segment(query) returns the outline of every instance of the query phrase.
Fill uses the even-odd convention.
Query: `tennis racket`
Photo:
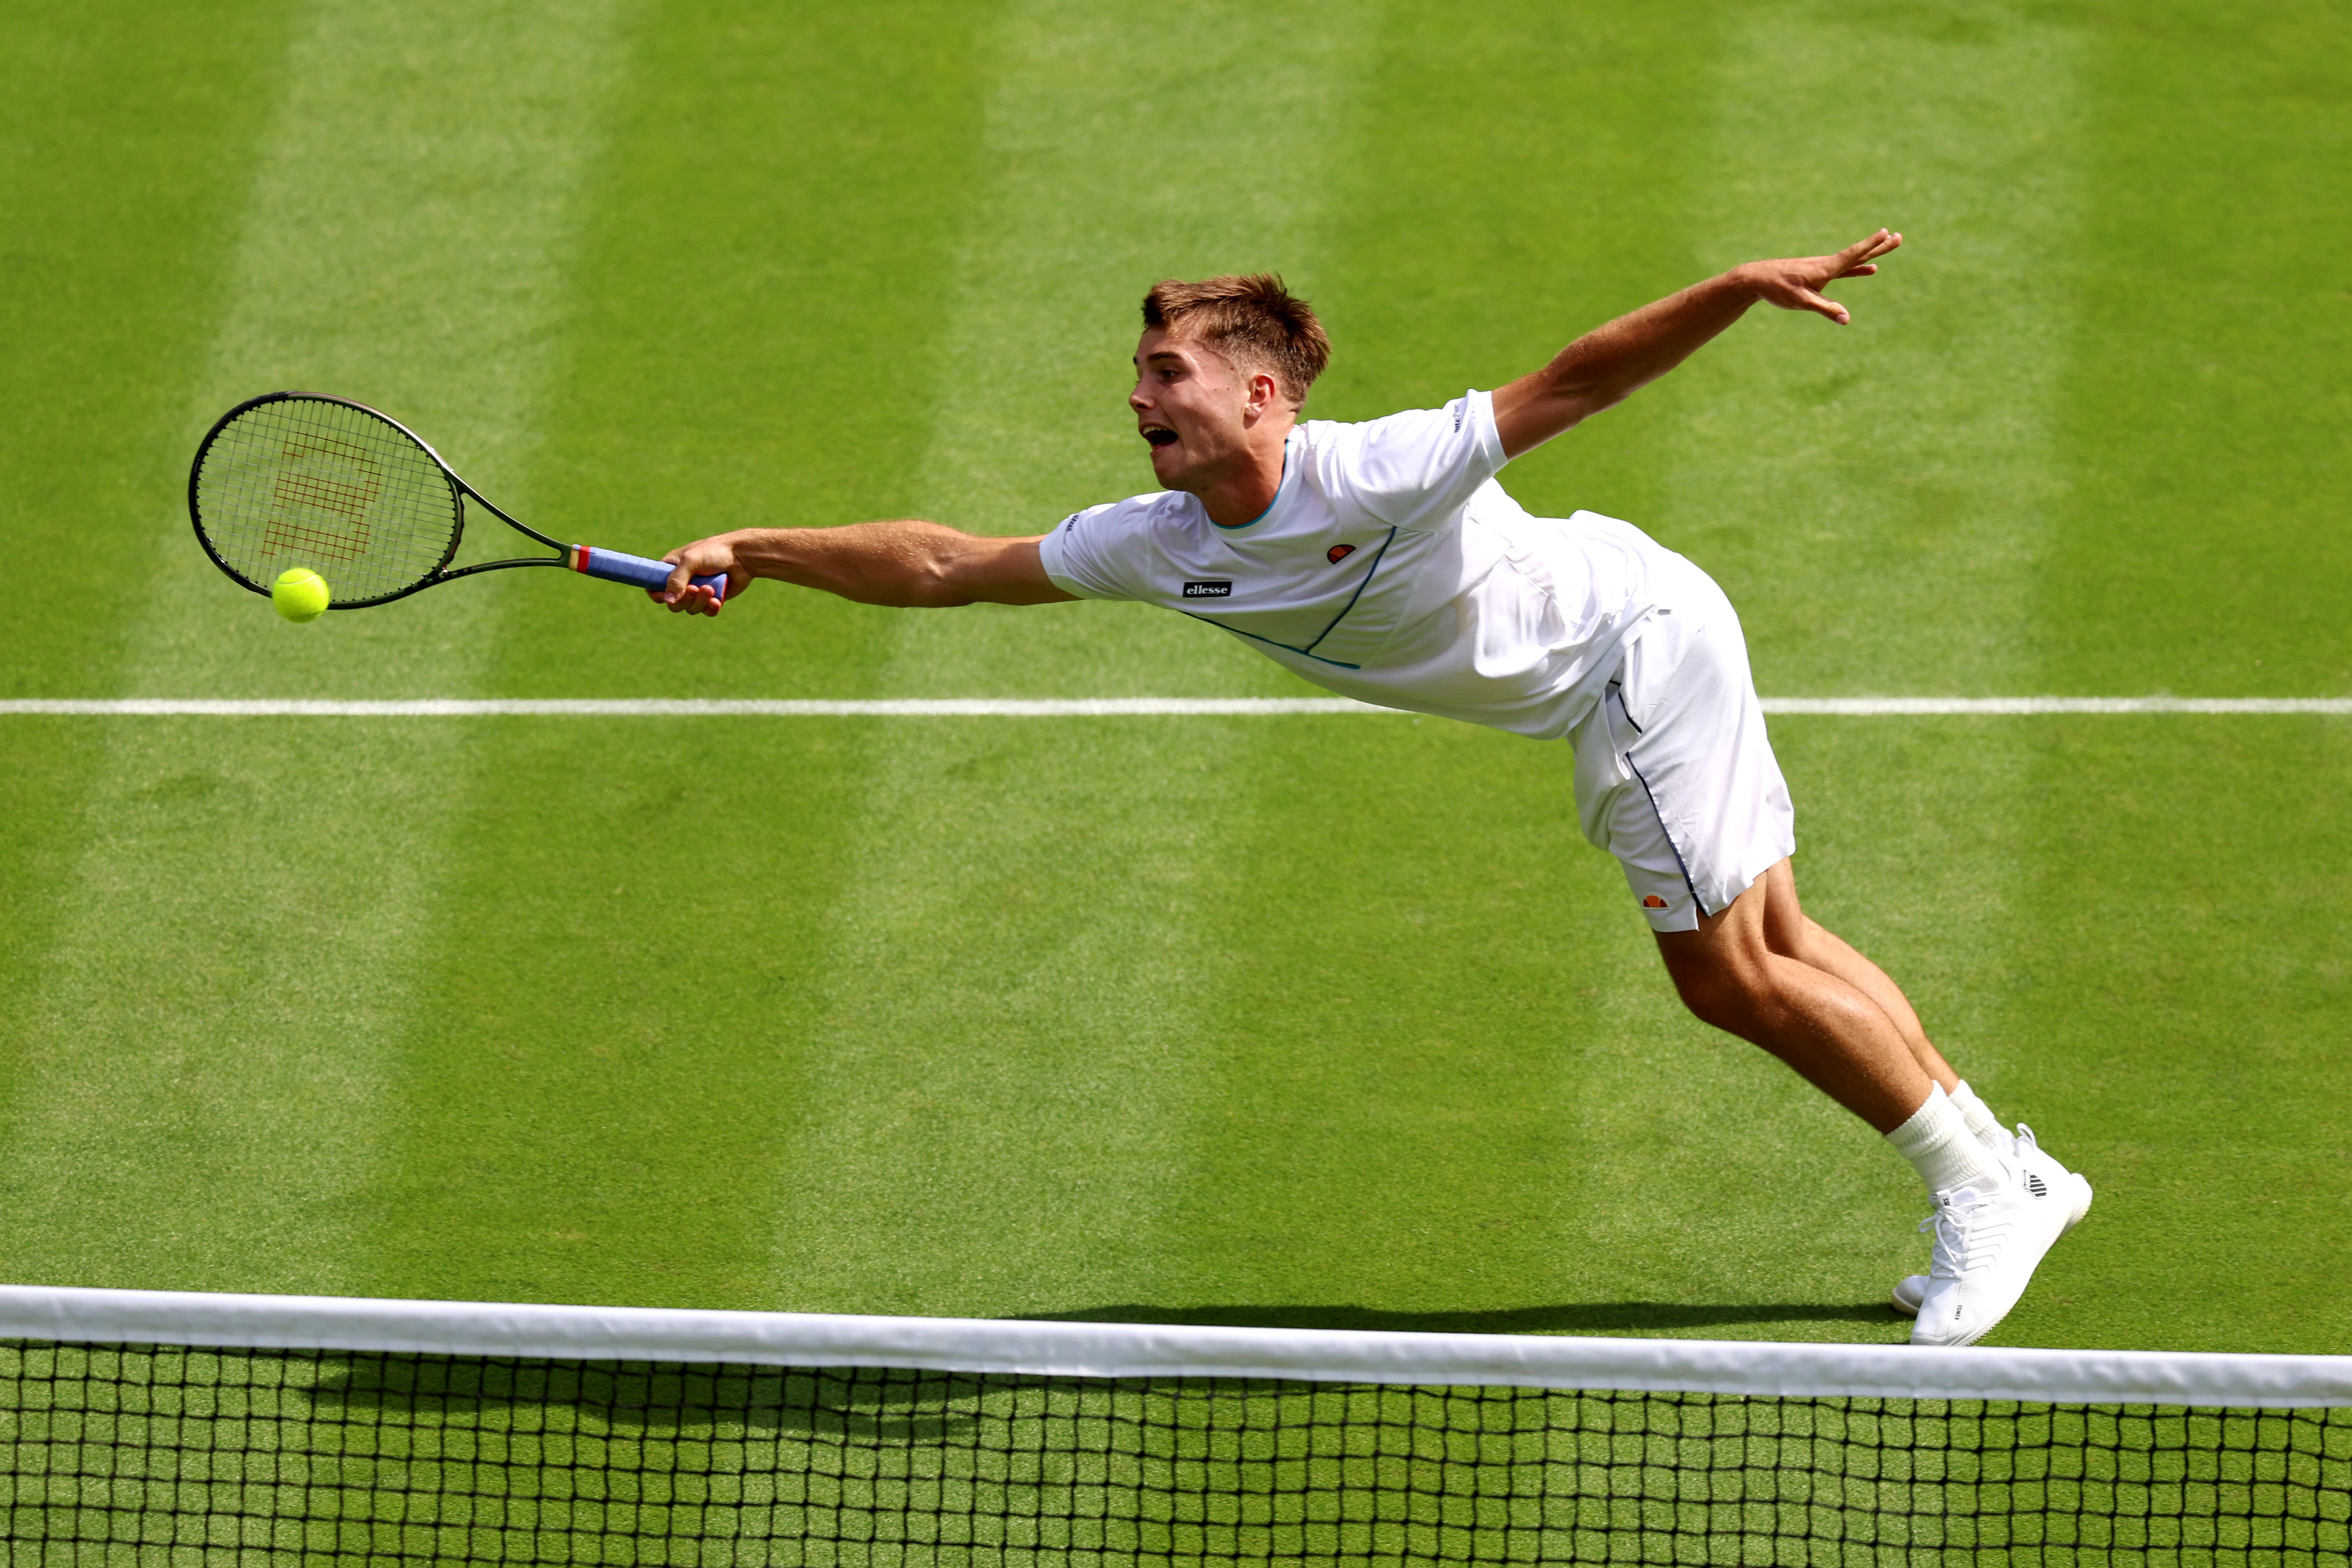
[[[647,589],[664,588],[673,569],[665,563],[590,546],[564,544],[511,517],[464,481],[425,442],[398,422],[357,402],[323,395],[283,391],[249,399],[223,416],[203,439],[191,469],[188,506],[198,540],[216,566],[239,584],[264,596],[283,570],[309,567],[327,581],[336,610],[390,604],[431,585],[485,572],[528,566],[555,566]],[[449,568],[461,539],[468,498],[525,536],[555,552]],[[724,595],[726,578],[697,575],[691,582]]]

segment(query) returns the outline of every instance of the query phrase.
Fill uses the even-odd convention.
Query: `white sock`
[[[1913,1164],[1932,1194],[1967,1185],[1987,1193],[2006,1184],[2006,1172],[1971,1131],[1965,1117],[1939,1086],[1932,1085],[1928,1098],[1908,1120],[1885,1136],[1898,1152]]]
[[[1996,1150],[2006,1152],[2012,1142],[2012,1135],[1966,1081],[1962,1080],[1948,1096],[1958,1110],[1971,1131],[1982,1143]]]

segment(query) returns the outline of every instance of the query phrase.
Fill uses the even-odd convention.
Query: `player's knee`
[[[1705,1023],[1727,1032],[1744,1036],[1765,999],[1761,994],[1761,971],[1748,965],[1717,960],[1672,965],[1670,971],[1679,995],[1687,1010]]]
[[[1684,983],[1678,985],[1678,992],[1686,1010],[1702,1022],[1727,1032],[1738,1033],[1741,1016],[1732,994],[1709,984]]]

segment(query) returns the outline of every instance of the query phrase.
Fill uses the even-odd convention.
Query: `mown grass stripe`
[[[2038,680],[2033,575],[2067,492],[2054,422],[2073,337],[2072,279],[2081,187],[2080,99],[2086,30],[2033,8],[1995,5],[1972,13],[1967,28],[1927,26],[1899,9],[1868,12],[1797,0],[1738,11],[1711,104],[1717,143],[1690,218],[1703,269],[1846,244],[1884,224],[1907,237],[1876,279],[1843,280],[1834,293],[1854,314],[1843,330],[1808,316],[1761,310],[1657,390],[1678,414],[1669,503],[1656,518],[1633,518],[1721,580],[1743,612],[1759,668],[1775,684],[1822,688],[1859,668],[1893,686],[1928,687],[1957,665],[1994,688],[2031,689]],[[1789,157],[1775,128],[1804,123],[1806,155]]]
[[[1212,718],[1180,726],[1082,726],[1045,738],[1014,726],[866,727],[856,738],[870,784],[847,831],[819,973],[824,1020],[793,1059],[797,1115],[777,1192],[776,1279],[782,1305],[1011,1313],[1140,1289],[1177,1260],[1163,1230],[1189,1165],[1217,1015],[1200,1002],[1227,962],[1228,928],[1214,913],[1216,878],[1256,808],[1251,755],[1279,737]],[[1276,268],[1308,289],[1326,199],[1377,28],[1373,0],[1348,0],[1297,14],[1222,0],[1143,16],[1060,0],[1015,0],[999,10],[987,44],[987,110],[936,399],[915,498],[919,513],[982,531],[1041,532],[1075,508],[1155,487],[1124,403],[1141,296],[1155,278]],[[992,610],[894,618],[876,690],[925,703],[937,692],[991,700],[1014,669],[1029,690],[1068,700],[1176,686],[1238,698],[1297,689],[1279,668],[1181,619],[1119,605],[1105,613]]]
[[[474,776],[475,738],[450,727],[373,727],[306,748],[268,730],[209,729],[199,746],[171,727],[108,726],[83,814],[89,840],[60,897],[57,934],[16,1022],[17,1070],[0,1207],[42,1215],[7,1258],[17,1278],[339,1290],[364,1278],[363,1244],[383,1188],[386,1090],[436,932],[444,860],[416,847],[443,841]],[[290,37],[245,205],[236,261],[219,299],[210,363],[178,418],[190,452],[205,423],[237,396],[283,384],[330,386],[402,411],[514,496],[556,353],[577,202],[624,60],[619,0],[380,6],[316,0]],[[131,600],[123,684],[147,692],[260,682],[285,689],[471,689],[491,646],[475,625],[490,595],[306,639],[243,604],[193,546],[179,495],[167,492],[149,519],[148,545],[120,563]]]
[[[485,716],[613,717],[966,717],[1038,718],[1155,716],[1403,715],[1403,711],[1341,698],[1108,698],[1100,699],[891,699],[887,700],[577,699],[321,700],[0,700],[0,714],[112,717],[455,717]],[[2145,714],[2352,715],[2352,698],[2008,697],[2004,698],[1762,698],[1767,714],[1835,716],[2089,715]]]

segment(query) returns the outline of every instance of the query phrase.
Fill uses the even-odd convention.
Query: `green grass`
[[[152,9],[123,0],[84,21],[0,16],[5,251],[19,340],[0,362],[0,695],[1284,695],[1292,678],[1203,628],[1121,605],[891,614],[764,585],[715,623],[682,624],[596,584],[527,573],[297,629],[217,579],[185,536],[183,467],[205,423],[237,396],[282,384],[347,391],[408,417],[488,493],[556,532],[650,552],[722,526],[915,513],[1011,532],[1150,482],[1119,408],[1135,300],[1155,277],[1270,265],[1318,300],[1339,347],[1316,413],[1366,417],[1514,375],[1585,326],[1748,255],[1903,227],[1907,247],[1846,294],[1855,324],[1754,319],[1661,386],[1508,472],[1531,508],[1625,515],[1714,570],[1740,605],[1768,692],[2337,694],[2352,689],[2342,364],[2352,340],[2345,27],[2326,5],[1331,6],[1283,16],[1224,0],[1134,16],[1059,0],[861,8],[503,4]],[[1612,864],[1580,842],[1560,748],[1409,718],[704,721],[103,720],[0,717],[0,1279],[52,1283],[891,1311],[1894,1341],[1884,1289],[1922,1258],[1916,1183],[1874,1137],[1761,1055],[1679,1014]],[[2332,1351],[2347,1342],[2348,727],[2331,718],[1780,719],[1809,907],[1902,977],[1963,1072],[2100,1184],[2099,1205],[1997,1337],[2009,1343]]]

